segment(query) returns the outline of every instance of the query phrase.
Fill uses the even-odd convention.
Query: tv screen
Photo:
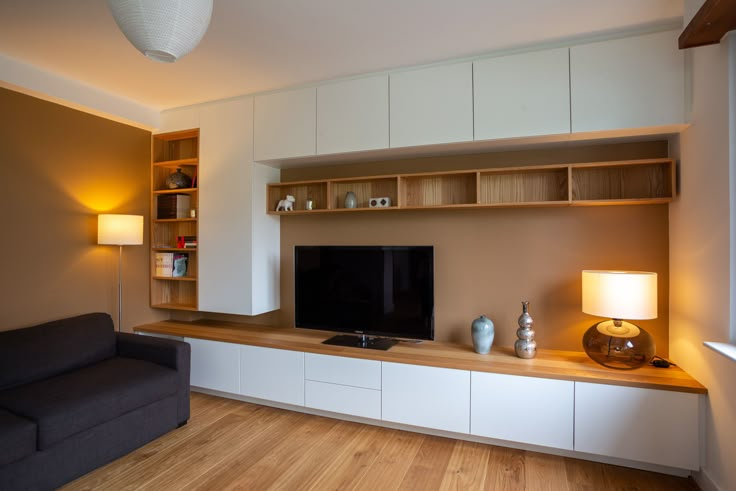
[[[434,335],[434,301],[433,246],[295,246],[294,264],[295,270],[295,327],[390,337],[432,340]]]

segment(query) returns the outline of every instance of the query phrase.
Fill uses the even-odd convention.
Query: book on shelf
[[[172,277],[183,277],[187,276],[187,271],[188,255],[181,253],[177,253],[173,255],[173,268]]]
[[[176,248],[197,248],[197,236],[176,236]]]
[[[170,277],[173,275],[174,261],[174,254],[169,252],[156,252],[155,255],[155,268],[154,275],[158,277]]]
[[[157,196],[157,219],[167,219],[190,218],[191,198],[188,194],[180,194],[166,194]]]

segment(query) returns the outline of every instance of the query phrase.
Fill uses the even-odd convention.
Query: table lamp
[[[98,244],[105,245],[119,245],[118,278],[118,331],[122,331],[122,245],[141,245],[143,242],[143,216],[137,215],[105,214],[100,214],[98,217]]]
[[[635,369],[649,363],[655,354],[656,349],[652,336],[643,329],[627,320],[653,319],[657,317],[657,274],[651,272],[583,270],[582,275],[582,311],[588,314],[609,318],[590,327],[583,336],[583,347],[588,356],[596,362],[609,368],[620,369]]]

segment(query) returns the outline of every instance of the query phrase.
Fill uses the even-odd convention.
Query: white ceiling
[[[196,50],[172,65],[150,61],[132,47],[117,28],[104,0],[0,0],[0,55],[100,89],[158,110],[335,78],[486,53],[499,50],[669,22],[683,17],[683,0],[216,0],[209,30]]]

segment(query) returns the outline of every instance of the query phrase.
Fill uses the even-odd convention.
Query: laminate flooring
[[[693,480],[569,458],[426,435],[315,416],[192,392],[190,421],[187,425],[171,432],[119,459],[80,478],[64,487],[64,491],[89,490],[342,490],[580,490],[673,491],[698,489]]]

